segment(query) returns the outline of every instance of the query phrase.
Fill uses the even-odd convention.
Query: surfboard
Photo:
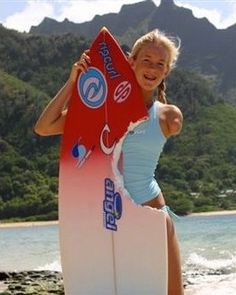
[[[69,106],[61,146],[59,181],[59,223],[61,260],[65,293],[67,295],[163,295],[167,295],[167,243],[165,214],[160,211],[136,205],[122,186],[122,179],[119,175],[117,165],[123,140],[128,131],[148,117],[141,93],[133,72],[127,60],[118,43],[106,28],[102,28],[93,42],[90,49],[91,65],[85,73],[79,73],[78,77]]]

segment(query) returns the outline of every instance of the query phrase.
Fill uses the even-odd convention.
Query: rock
[[[44,295],[48,295],[52,294],[59,295],[64,295],[64,290],[63,283],[62,274],[58,272],[42,271],[30,271],[26,272],[22,272],[16,273],[17,272],[5,273],[0,273],[0,276],[6,285],[6,289],[1,293],[0,291],[0,295],[33,295],[37,294]]]
[[[0,272],[0,281],[3,281],[11,277],[10,276],[7,272],[6,272]]]

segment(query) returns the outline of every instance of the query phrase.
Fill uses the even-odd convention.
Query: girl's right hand
[[[69,80],[74,83],[76,81],[78,74],[79,71],[84,72],[86,72],[89,66],[90,66],[91,60],[89,54],[89,49],[88,49],[86,50],[85,50],[78,61],[73,64],[70,75]]]

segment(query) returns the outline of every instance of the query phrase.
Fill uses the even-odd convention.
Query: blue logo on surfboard
[[[122,213],[122,199],[119,193],[115,192],[115,188],[114,183],[110,178],[105,178],[105,194],[103,204],[104,221],[104,225],[107,229],[115,231],[117,231],[117,220],[121,219]]]
[[[79,139],[77,143],[74,144],[71,151],[73,158],[77,159],[76,160],[76,165],[79,169],[81,167],[91,154],[94,149],[95,146],[91,146],[93,147],[89,149],[84,146],[86,145],[81,144]]]
[[[106,80],[104,76],[101,71],[94,67],[90,67],[86,72],[80,74],[80,75],[77,82],[77,87],[79,95],[83,103],[90,108],[94,108],[95,109],[101,107],[105,101],[107,97],[107,87]]]

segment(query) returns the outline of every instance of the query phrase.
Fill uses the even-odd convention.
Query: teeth
[[[155,80],[155,77],[146,75],[144,75],[145,79],[147,79],[153,81]]]

